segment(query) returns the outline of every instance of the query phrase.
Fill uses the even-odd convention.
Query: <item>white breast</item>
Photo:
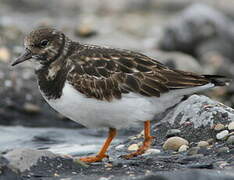
[[[49,104],[57,111],[69,118],[87,127],[91,128],[95,128],[110,127],[120,129],[118,128],[126,127],[137,122],[149,120],[152,120],[155,114],[165,111],[168,108],[174,105],[180,101],[183,95],[192,93],[196,91],[209,88],[211,85],[194,88],[190,88],[185,90],[176,90],[167,94],[163,94],[160,98],[154,97],[145,97],[134,93],[124,94],[120,100],[114,100],[110,102],[89,98],[75,90],[71,85],[66,82],[63,91],[61,98],[53,100],[49,100],[44,97]]]

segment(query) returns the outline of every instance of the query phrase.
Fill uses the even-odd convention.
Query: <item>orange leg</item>
[[[102,147],[98,154],[96,156],[92,156],[84,157],[80,158],[80,161],[89,163],[94,162],[100,161],[104,158],[107,157],[106,152],[107,151],[109,146],[116,135],[117,133],[116,129],[112,128],[109,129],[109,133],[108,137]]]
[[[135,157],[142,154],[147,150],[149,149],[152,143],[152,141],[153,137],[150,134],[150,121],[146,121],[144,124],[144,138],[143,145],[141,147],[140,146],[138,150],[132,153],[122,156],[123,158],[128,159]]]

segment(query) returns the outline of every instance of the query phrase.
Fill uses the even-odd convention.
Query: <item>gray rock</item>
[[[179,129],[171,129],[167,131],[166,137],[179,136],[181,132]]]
[[[230,136],[229,136],[226,142],[228,143],[226,144],[234,145],[234,135]]]
[[[196,51],[201,44],[207,41],[211,41],[214,39],[218,39],[224,43],[217,43],[218,47],[213,47],[218,51],[222,51],[228,56],[233,57],[233,53],[231,50],[233,46],[232,42],[234,42],[234,34],[231,29],[232,23],[231,19],[230,19],[220,12],[206,5],[202,4],[193,4],[187,8],[171,21],[165,29],[165,33],[163,38],[160,42],[161,49],[171,51],[181,51],[186,53],[193,54],[200,53]],[[227,49],[231,49],[227,52]],[[222,44],[225,43],[225,46]]]
[[[7,163],[2,169],[5,171],[7,168],[12,171],[15,172],[15,175],[19,175],[21,177],[27,177],[30,179],[34,177],[46,177],[59,176],[65,174],[72,174],[80,172],[88,166],[86,164],[74,161],[73,158],[68,158],[62,157],[51,152],[44,150],[43,150],[21,149],[23,148],[19,149],[15,149],[8,152],[2,157],[6,159]],[[0,162],[0,166],[1,168],[1,164]]]
[[[56,155],[49,151],[42,151],[38,150],[26,149],[21,148],[19,149],[15,149],[11,151],[10,151],[5,155],[3,156],[9,161],[9,165],[13,167],[14,169],[18,169],[21,172],[23,172],[30,169],[32,166],[36,165],[39,159],[43,157],[54,158],[56,157]]]
[[[229,153],[230,149],[227,147],[222,147],[217,150],[218,155],[220,155],[224,154]]]
[[[234,121],[234,110],[231,108],[224,105],[205,96],[193,95],[186,100],[177,105],[163,120],[169,122],[170,124],[179,123],[179,125],[181,125],[188,122],[192,123],[194,128],[204,127],[208,126],[210,128],[216,123],[222,123],[227,124],[232,121]]]
[[[205,139],[214,138],[215,134],[214,129],[214,125],[220,123],[224,124],[228,124],[232,121],[234,121],[234,110],[231,108],[224,105],[205,96],[196,95],[192,95],[187,99],[183,101],[173,108],[160,117],[154,117],[162,123],[169,124],[169,129],[175,128],[175,129],[179,128],[184,138],[191,142],[197,142]]]
[[[200,149],[200,147],[193,147],[189,149],[187,153],[189,155],[194,155],[198,154],[198,153]]]

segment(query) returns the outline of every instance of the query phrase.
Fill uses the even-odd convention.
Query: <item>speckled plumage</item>
[[[40,65],[36,71],[39,87],[44,97],[51,106],[66,116],[88,127],[105,127],[118,128],[122,127],[126,124],[131,124],[140,121],[151,120],[156,113],[159,113],[179,102],[183,96],[215,86],[221,86],[225,85],[225,81],[219,80],[222,76],[203,75],[171,69],[159,62],[151,58],[139,53],[131,51],[84,44],[72,41],[61,32],[50,28],[42,28],[31,32],[25,39],[25,46],[31,54],[31,57],[35,59]]]
[[[129,127],[138,122],[144,122],[144,140],[141,147],[136,151],[122,157],[128,159],[142,154],[150,147],[153,138],[150,132],[150,120],[152,120],[155,114],[162,112],[180,102],[183,96],[217,86],[225,86],[227,81],[222,76],[206,75],[202,75],[171,69],[151,58],[137,52],[83,44],[72,41],[61,32],[50,28],[43,28],[31,32],[25,39],[25,53],[15,60],[12,65],[16,65],[32,58],[40,64],[36,71],[40,90],[44,98],[53,108],[67,117],[89,128],[109,128],[109,135],[98,154],[95,156],[80,158],[82,162],[95,162],[100,161],[107,156],[106,153],[111,142],[116,135],[117,129]]]

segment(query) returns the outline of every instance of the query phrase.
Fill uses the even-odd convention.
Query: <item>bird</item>
[[[129,159],[141,155],[150,148],[153,140],[150,126],[154,116],[179,103],[185,96],[218,86],[225,86],[229,83],[229,79],[219,75],[203,75],[170,68],[155,59],[134,51],[81,43],[72,40],[61,31],[50,27],[45,27],[41,28],[37,28],[25,36],[24,43],[25,50],[20,56],[13,61],[11,65],[14,66],[28,60],[34,61],[34,67],[40,92],[46,101],[53,109],[74,121],[83,125],[88,128],[105,128],[109,129],[108,136],[106,140],[97,155],[85,157],[81,157],[80,160],[87,163],[102,161],[107,155],[108,148],[120,129],[129,127],[139,123],[144,123],[144,141],[137,151],[124,155],[123,158]]]

